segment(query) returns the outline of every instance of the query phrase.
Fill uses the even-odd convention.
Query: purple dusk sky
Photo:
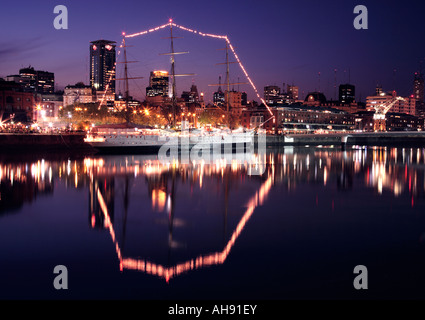
[[[402,95],[412,94],[414,72],[418,71],[425,56],[425,26],[424,22],[425,4],[421,1],[269,1],[232,0],[196,1],[79,1],[23,1],[5,2],[0,12],[0,77],[18,73],[19,68],[31,65],[36,69],[54,72],[58,89],[78,81],[89,82],[89,43],[94,40],[105,39],[121,42],[121,32],[134,33],[167,23],[169,18],[173,18],[175,23],[207,33],[227,35],[262,96],[264,86],[288,83],[299,86],[301,99],[310,91],[321,90],[329,99],[334,98],[335,69],[337,69],[337,84],[350,82],[356,86],[357,99],[373,94],[377,83],[381,84],[384,90],[396,90]],[[224,51],[216,50],[224,47],[225,41],[200,37],[177,29],[174,35],[184,38],[175,40],[175,51],[189,51],[189,54],[177,56],[176,65],[177,73],[195,73],[195,77],[177,78],[177,93],[189,89],[192,82],[198,86],[198,90],[204,92],[207,100],[211,100],[215,88],[207,85],[217,83],[219,75],[225,76],[225,66],[216,64],[224,61]],[[150,70],[170,70],[169,57],[158,55],[170,51],[169,39],[162,39],[169,36],[169,28],[139,37],[128,39],[128,59],[140,62],[129,65],[131,77],[141,76],[145,79],[131,81],[131,95],[143,100]],[[366,5],[369,13],[369,30],[357,30],[353,27],[354,7],[359,4]],[[67,5],[69,17],[69,30],[56,30],[53,25],[55,5]],[[232,82],[247,82],[237,63],[232,64],[230,72]],[[248,93],[248,99],[256,99],[250,86],[244,84],[239,87]],[[117,89],[123,88],[122,84],[117,83]],[[117,61],[123,61],[121,53]]]

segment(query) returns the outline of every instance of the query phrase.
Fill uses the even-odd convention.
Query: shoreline
[[[408,146],[425,147],[425,132],[372,132],[368,133],[360,132],[346,132],[342,133],[314,134],[266,135],[266,144],[267,148],[277,148],[287,146],[318,146],[323,145],[330,146],[343,147],[355,145],[372,146]],[[101,152],[84,141],[85,133],[48,134],[32,133],[0,133],[0,147],[3,154],[8,153],[24,154],[29,153],[59,153],[64,154],[68,153],[73,154],[103,154]],[[121,147],[113,153],[132,154],[133,150],[130,148]],[[254,136],[254,146],[258,146],[258,136]],[[134,153],[139,153],[135,149]]]

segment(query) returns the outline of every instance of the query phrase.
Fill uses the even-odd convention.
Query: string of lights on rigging
[[[200,35],[200,36],[213,38],[225,40],[229,46],[239,65],[245,76],[249,82],[256,95],[260,100],[266,107],[268,111],[274,119],[273,113],[270,108],[265,101],[260,95],[257,89],[245,68],[242,63],[234,48],[230,42],[229,38],[226,36],[200,32],[200,31],[188,28],[174,23],[170,18],[169,23],[153,28],[136,33],[127,35],[124,36],[127,38],[132,38],[138,36],[143,35],[160,30],[164,28],[173,26],[185,31]]]

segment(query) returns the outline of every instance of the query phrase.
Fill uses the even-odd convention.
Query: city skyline
[[[132,33],[160,25],[172,18],[179,24],[199,30],[228,36],[261,95],[265,86],[272,85],[294,84],[300,88],[300,98],[304,99],[308,92],[321,91],[330,99],[338,98],[335,86],[348,82],[356,86],[356,98],[364,101],[366,96],[372,94],[377,83],[386,91],[395,90],[402,95],[412,95],[414,73],[419,70],[421,62],[425,56],[425,45],[418,41],[420,30],[419,22],[421,3],[402,7],[393,1],[381,5],[366,1],[369,14],[369,30],[356,30],[353,26],[355,3],[326,5],[326,1],[319,4],[291,3],[283,4],[273,1],[258,3],[233,2],[227,5],[228,10],[221,10],[216,8],[226,8],[222,2],[195,7],[192,1],[175,4],[169,2],[162,12],[149,3],[144,4],[124,3],[121,10],[107,10],[113,7],[111,2],[97,2],[86,4],[65,1],[69,16],[69,30],[56,30],[53,26],[55,2],[36,4],[28,2],[21,9],[10,3],[1,14],[1,24],[11,24],[18,9],[23,22],[15,26],[3,39],[3,48],[0,52],[0,77],[15,74],[19,68],[31,65],[38,69],[54,72],[58,89],[80,81],[89,84],[89,42],[105,38],[120,43],[121,32]],[[219,76],[224,77],[225,69],[214,64],[224,62],[224,53],[218,50],[224,45],[223,41],[198,39],[178,30],[175,35],[184,37],[175,41],[177,49],[191,53],[177,58],[176,66],[183,72],[194,72],[195,76],[177,80],[178,94],[189,89],[192,83],[196,84],[209,102],[217,88],[207,86],[217,82]],[[158,54],[169,51],[169,42],[161,38],[169,36],[169,31],[165,29],[142,39],[131,39],[128,44],[133,46],[129,59],[136,58],[139,62],[131,73],[145,78],[129,86],[135,98],[143,98],[151,70],[169,70],[169,61]],[[246,81],[236,64],[231,66],[231,77],[233,82]],[[248,100],[256,98],[249,85],[241,85],[240,90],[248,92]],[[213,5],[219,13],[214,17],[208,16]],[[191,6],[190,15],[183,9]]]

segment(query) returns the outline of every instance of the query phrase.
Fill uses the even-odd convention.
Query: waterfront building
[[[265,87],[264,88],[264,99],[266,103],[266,104],[271,105],[279,103],[279,102],[281,99],[281,89],[277,86],[267,86]]]
[[[181,95],[181,99],[182,98],[184,102],[189,103],[199,103],[200,99],[198,92],[197,86],[193,84],[191,87],[190,91],[183,91]]]
[[[323,93],[319,92],[311,92],[307,94],[307,95],[304,102],[307,106],[319,106],[325,104],[326,104],[327,100],[325,95]]]
[[[30,66],[29,67],[20,69],[18,75],[10,75],[6,77],[6,81],[13,81],[20,84],[25,92],[29,92],[41,94],[54,94],[55,82],[54,73],[40,70],[36,70]]]
[[[241,92],[241,103],[243,106],[247,106],[248,105],[247,94],[246,92]]]
[[[408,97],[404,97],[404,100],[400,100],[396,102],[394,106],[388,112],[403,113],[411,115],[416,115],[416,100],[413,95]],[[366,110],[371,111],[375,111],[374,106],[381,104],[388,103],[394,99],[397,95],[396,90],[388,93],[382,92],[376,96],[368,96],[366,99]]]
[[[247,109],[242,112],[241,122],[244,127],[253,128],[260,123],[264,123],[263,127],[268,133],[275,134],[280,134],[292,132],[313,132],[320,129],[327,130],[352,130],[355,126],[355,119],[353,114],[333,108],[328,108],[317,106],[309,106],[305,104],[297,103],[294,104],[272,108],[272,112],[275,118],[271,119],[271,113],[262,105],[256,108]]]
[[[234,90],[227,92],[227,90],[224,92],[225,96],[225,100],[227,104],[227,98],[228,100],[229,110],[231,114],[236,115],[234,116],[240,117],[242,113],[243,109],[242,100],[242,92],[234,91]]]
[[[214,105],[218,106],[219,107],[225,106],[225,98],[223,90],[222,92],[221,83],[221,75],[219,78],[219,85],[218,89],[213,95],[213,101]]]
[[[42,94],[37,99],[37,111],[45,120],[50,122],[54,121],[58,119],[59,111],[63,106],[63,94]],[[40,120],[40,117],[37,116],[37,119]]]
[[[116,48],[115,41],[101,40],[98,40],[90,42],[90,85],[93,90],[98,91],[103,91],[108,90],[115,94],[115,72],[116,52]]]
[[[289,98],[291,102],[296,102],[299,98],[299,87],[297,86],[291,85],[287,85],[287,90],[288,98]]]
[[[385,118],[385,131],[413,131],[424,130],[424,121],[418,117],[406,113],[388,112]],[[355,130],[367,132],[374,132],[376,128],[374,124],[374,111],[362,111],[355,114]]]
[[[420,117],[425,118],[425,114],[424,87],[424,78],[422,73],[420,72],[415,72],[414,79],[414,88],[413,93],[414,97],[416,100],[416,115]]]
[[[415,72],[414,79],[414,98],[415,98],[417,102],[422,103],[424,102],[424,78],[422,73],[420,72]]]
[[[169,79],[169,73],[166,71],[156,70],[150,72],[149,85],[146,89],[146,101],[149,105],[154,106],[163,106],[166,102],[170,101],[170,96]]]
[[[42,94],[53,94],[55,90],[55,86],[54,73],[39,70],[35,72],[37,72],[36,85],[36,92]]]
[[[93,95],[91,86],[88,86],[81,82],[78,83],[74,85],[69,85],[65,87],[63,97],[63,106],[67,107],[65,106],[71,105],[75,103],[89,103],[93,102]]]
[[[146,97],[154,97],[158,96],[165,97],[169,96],[169,73],[166,71],[152,71],[150,72],[149,83],[149,87],[146,88]]]
[[[128,101],[124,101],[126,100],[122,98],[114,101],[114,105],[113,107],[109,107],[109,111],[113,112],[119,110],[117,111],[121,111],[125,108],[126,104],[129,109],[130,107],[130,110],[139,110],[141,106],[142,105],[140,101],[136,100],[131,97],[130,96]]]
[[[106,106],[105,105],[109,108],[113,108],[115,100],[115,94],[110,90],[104,91],[100,91],[100,90],[95,92],[95,95],[93,95],[93,102],[100,102],[98,103],[102,106]]]
[[[339,102],[342,104],[349,104],[355,102],[355,86],[350,84],[341,84],[339,87]]]
[[[10,81],[5,81],[0,78],[0,120],[9,118],[14,115],[14,121],[27,122],[31,121],[34,117],[34,110],[35,103],[34,94],[29,92],[25,92],[22,86],[16,82]]]

